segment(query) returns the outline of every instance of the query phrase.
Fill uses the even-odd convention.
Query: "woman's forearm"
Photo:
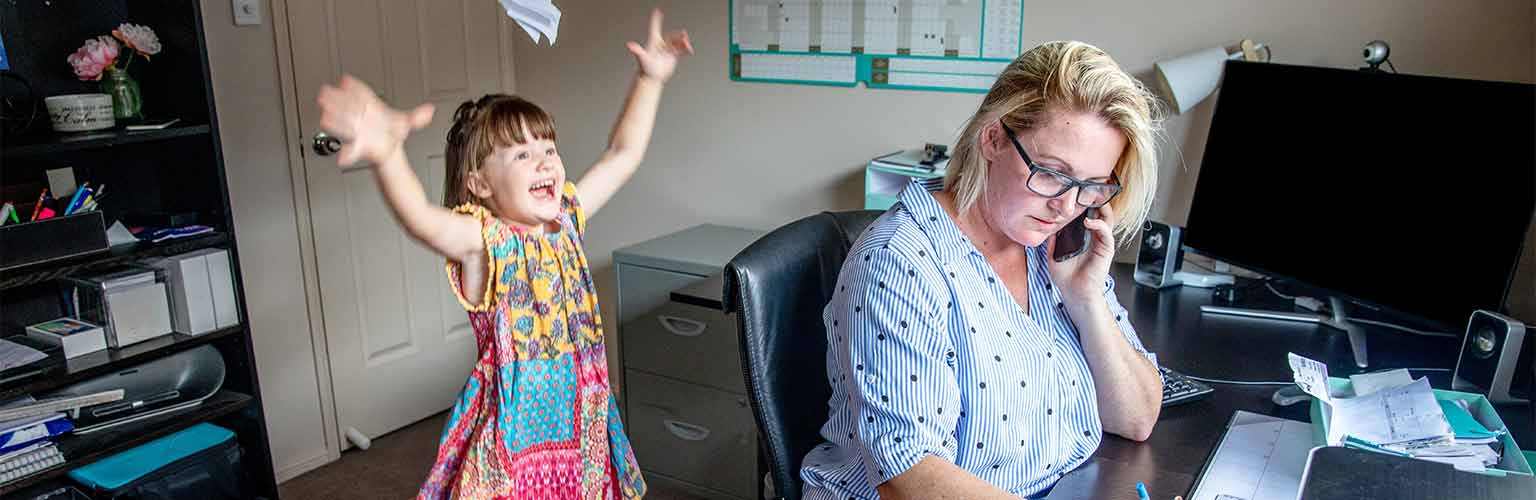
[[[1101,422],[1106,431],[1137,441],[1145,440],[1150,434],[1160,413],[1161,403],[1161,380],[1156,367],[1127,341],[1104,300],[1070,301],[1071,315],[1079,330],[1084,352],[1094,379]]]
[[[1017,497],[986,482],[953,464],[942,459],[930,455],[900,474],[878,487],[877,491],[882,499],[906,500],[911,499],[932,499],[936,500],[957,499],[1003,499],[1016,500]]]

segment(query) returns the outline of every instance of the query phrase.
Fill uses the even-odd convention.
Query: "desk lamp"
[[[1159,61],[1154,65],[1159,84],[1176,113],[1183,114],[1214,92],[1221,79],[1223,66],[1226,60],[1270,61],[1270,50],[1267,45],[1246,39],[1238,44],[1236,52],[1229,52],[1227,48],[1214,47],[1193,52],[1171,59]],[[1260,50],[1264,53],[1261,59]]]

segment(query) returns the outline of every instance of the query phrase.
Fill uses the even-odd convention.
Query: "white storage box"
[[[236,306],[228,250],[214,248],[176,255],[156,262],[153,266],[163,271],[170,294],[173,327],[176,332],[195,335],[234,325],[239,322],[239,313]]]
[[[121,270],[82,278],[72,278],[68,280],[72,286],[69,294],[77,317],[83,320],[104,325],[108,347],[119,348],[172,332],[169,305],[163,274],[154,269],[126,268]]]
[[[81,355],[106,349],[107,345],[105,340],[104,331],[101,327],[71,318],[60,318],[26,327],[26,332],[28,337],[34,338],[49,344],[60,346],[66,358],[73,358]]]

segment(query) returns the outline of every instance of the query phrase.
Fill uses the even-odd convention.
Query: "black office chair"
[[[851,245],[882,212],[866,211],[824,212],[785,225],[760,238],[734,257],[726,267],[724,296],[727,310],[736,316],[749,398],[759,431],[760,464],[755,478],[762,478],[765,464],[770,473],[777,498],[796,500],[801,499],[800,461],[820,441],[819,430],[828,417],[830,392],[825,367],[826,341],[822,318],[823,309],[830,299],[843,261]]]

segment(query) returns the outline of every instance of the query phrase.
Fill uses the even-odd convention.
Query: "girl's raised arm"
[[[440,254],[474,269],[482,269],[485,255],[480,223],[473,217],[457,214],[429,200],[422,185],[409,164],[404,147],[404,140],[412,132],[430,123],[433,112],[431,104],[424,104],[406,113],[389,107],[364,82],[344,75],[338,87],[323,85],[317,98],[321,113],[320,128],[345,141],[337,159],[340,165],[347,166],[361,161],[372,165],[380,189],[396,220],[414,238]]]

